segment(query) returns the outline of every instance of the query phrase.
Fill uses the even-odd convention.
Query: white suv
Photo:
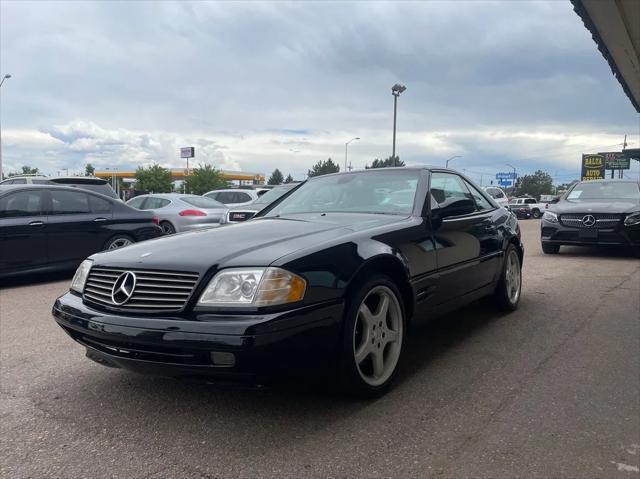
[[[498,205],[502,207],[506,207],[509,202],[507,196],[501,188],[491,186],[484,188],[485,192],[491,196]]]

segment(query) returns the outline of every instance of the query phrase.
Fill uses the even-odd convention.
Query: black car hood
[[[100,253],[92,257],[96,264],[118,267],[176,270],[188,272],[203,272],[215,265],[219,268],[235,266],[268,266],[279,258],[299,250],[323,244],[350,235],[359,230],[374,228],[405,220],[406,216],[390,215],[326,213],[326,215],[314,214],[303,214],[274,218],[259,218],[236,224],[173,235],[135,244],[119,250]]]
[[[640,201],[636,201],[628,199],[605,201],[573,201],[563,200],[549,208],[550,210],[558,214],[569,213],[616,213],[623,214],[640,210]]]

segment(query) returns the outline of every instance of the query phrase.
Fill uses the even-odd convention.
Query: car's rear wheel
[[[560,249],[560,245],[550,243],[542,242],[541,245],[543,253],[548,254],[558,254]]]
[[[513,244],[509,244],[505,254],[502,272],[498,285],[495,292],[495,299],[500,309],[510,311],[517,309],[521,294],[522,280],[520,257],[516,248]]]
[[[128,236],[124,235],[116,235],[109,240],[105,245],[104,250],[113,250],[117,249],[133,244],[134,242],[132,238]]]
[[[403,347],[405,331],[405,314],[401,296],[396,286],[385,276],[375,276],[360,287],[348,307],[345,319],[342,358],[340,365],[340,378],[343,389],[350,394],[360,397],[375,397],[385,392],[389,387],[395,375]]]
[[[175,234],[176,232],[175,227],[168,221],[164,221],[160,222],[160,224],[161,229],[162,227],[163,234],[168,235]]]
[[[533,218],[537,219],[541,217],[542,215],[540,211],[541,210],[535,209],[532,212],[532,214]]]

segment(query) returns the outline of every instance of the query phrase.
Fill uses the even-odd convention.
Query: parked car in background
[[[151,194],[138,196],[128,201],[127,205],[140,210],[151,211],[158,217],[160,226],[165,234],[170,234],[204,228],[216,227],[225,223],[228,210],[227,206],[207,197],[175,193]]]
[[[530,206],[521,202],[516,202],[515,203],[513,199],[506,207],[515,214],[518,219],[530,219],[532,216],[532,212]]]
[[[551,205],[544,214],[541,224],[541,244],[543,252],[547,254],[557,254],[562,245],[615,246],[631,248],[636,254],[640,254],[640,184],[636,181],[614,180],[593,180],[577,183],[556,203]]]
[[[485,192],[487,192],[499,206],[504,207],[508,205],[509,201],[507,196],[502,189],[494,186],[484,187]]]
[[[0,185],[41,184],[57,185],[82,188],[90,191],[114,198],[119,198],[113,189],[108,181],[97,177],[82,177],[78,176],[62,177],[49,177],[41,175],[23,175],[11,177],[1,182]]]
[[[310,377],[327,368],[348,393],[368,397],[384,394],[394,379],[409,327],[485,296],[492,296],[494,306],[509,311],[517,309],[520,297],[523,248],[518,222],[512,214],[497,205],[480,187],[452,170],[403,167],[376,169],[320,176],[309,179],[289,195],[259,213],[254,219],[234,226],[162,238],[151,243],[94,255],[79,266],[69,292],[57,299],[52,309],[56,321],[73,339],[86,348],[88,357],[104,365],[170,376],[199,376],[228,381],[261,381],[273,373],[294,368]],[[414,193],[407,202],[407,189]]]
[[[22,273],[72,269],[88,256],[99,251],[117,249],[133,243],[160,236],[162,232],[153,214],[136,210],[113,198],[76,188],[59,186],[30,184],[26,185],[0,185],[0,278]]]
[[[276,186],[266,192],[253,202],[245,206],[237,206],[230,209],[227,216],[227,223],[236,223],[248,220],[260,211],[279,199],[284,195],[300,184],[301,183],[295,182]]]
[[[514,198],[508,203],[511,205],[525,205],[530,208],[531,216],[536,219],[541,217],[543,212],[546,208],[546,204],[538,202],[535,198],[529,197],[521,197],[519,198]]]
[[[266,193],[268,189],[259,190],[249,189],[231,188],[233,189],[223,189],[215,190],[205,193],[203,196],[210,198],[226,205],[229,207],[242,206],[249,204],[258,199],[260,195],[260,191]]]

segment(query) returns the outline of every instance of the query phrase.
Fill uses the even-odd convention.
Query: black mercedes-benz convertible
[[[52,310],[56,321],[71,337],[86,348],[88,357],[104,365],[175,377],[206,376],[211,381],[261,381],[282,370],[323,368],[332,372],[347,392],[370,397],[386,391],[395,375],[409,328],[417,321],[426,320],[485,296],[493,296],[496,306],[506,310],[516,309],[520,298],[523,251],[517,219],[470,180],[454,171],[437,168],[388,168],[313,177],[246,222],[215,229],[196,231],[157,239],[89,257],[76,271],[69,292],[56,300]]]

